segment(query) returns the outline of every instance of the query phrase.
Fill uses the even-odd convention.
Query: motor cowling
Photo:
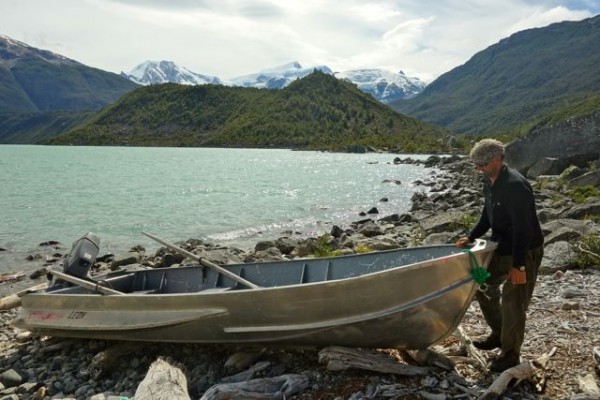
[[[71,249],[64,262],[63,267],[64,273],[80,278],[88,278],[89,271],[95,262],[99,251],[100,239],[93,233],[89,232],[84,236],[74,242]]]

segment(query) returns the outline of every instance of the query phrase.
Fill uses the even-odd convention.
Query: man
[[[478,292],[476,296],[485,319],[491,330],[491,334],[484,340],[473,342],[476,347],[483,350],[502,349],[500,356],[489,366],[492,372],[501,372],[520,363],[520,351],[524,338],[527,307],[531,299],[543,253],[543,236],[536,212],[532,187],[520,173],[504,164],[504,145],[495,139],[483,139],[474,146],[470,153],[470,157],[478,171],[483,175],[484,207],[479,220],[468,236],[457,240],[456,245],[462,248],[492,229],[491,240],[498,242],[498,246],[488,267],[491,276],[486,282],[488,289],[484,292]]]

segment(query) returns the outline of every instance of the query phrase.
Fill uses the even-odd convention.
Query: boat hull
[[[131,293],[123,295],[104,295],[82,291],[78,293],[49,292],[28,294],[22,298],[23,309],[14,324],[39,334],[68,337],[147,341],[211,343],[263,343],[305,345],[336,345],[379,348],[386,347],[413,349],[425,348],[444,339],[458,326],[478,287],[470,275],[471,256],[459,252],[402,266],[391,267],[350,277],[289,285],[261,287],[257,289],[236,289],[233,285],[182,293]],[[496,243],[480,241],[471,251],[481,267],[487,267]],[[367,257],[357,259],[349,258],[349,262],[366,260],[362,268],[367,270],[381,262],[378,257],[390,257],[393,252],[370,253]],[[266,286],[269,282],[261,279],[259,274],[251,275],[255,282]],[[279,268],[285,268],[287,263],[280,263]]]

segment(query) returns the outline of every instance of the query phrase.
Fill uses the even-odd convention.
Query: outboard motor
[[[73,243],[72,248],[65,260],[63,266],[63,271],[67,274],[80,278],[89,278],[88,274],[93,264],[95,263],[99,250],[100,239],[93,233],[90,232]]]

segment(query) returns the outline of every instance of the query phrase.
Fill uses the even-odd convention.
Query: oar
[[[102,286],[98,283],[94,283],[93,281],[87,281],[65,273],[49,268],[48,271],[51,274],[63,280],[68,282],[73,283],[84,288],[96,291],[103,294],[112,295],[121,295],[125,294],[125,293],[106,287]]]
[[[212,269],[240,283],[253,289],[258,289],[260,287],[223,268],[212,262],[196,255],[177,246],[167,242],[151,234],[144,232],[141,233],[162,244],[168,248],[172,250],[176,251],[190,258],[199,262],[203,265]]]

